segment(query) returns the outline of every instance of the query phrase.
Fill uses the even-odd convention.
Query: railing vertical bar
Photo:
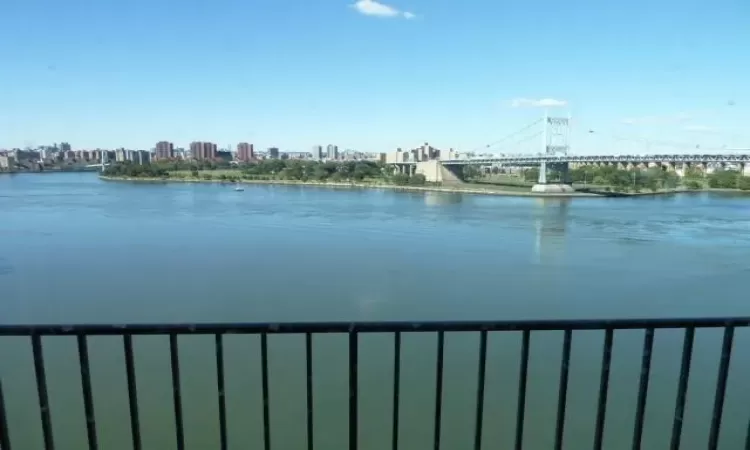
[[[261,359],[262,381],[263,411],[264,450],[270,450],[271,446],[270,426],[269,383],[268,356],[268,340],[267,333],[261,333]]]
[[[685,329],[683,344],[680,372],[672,431],[670,450],[679,450],[680,446],[684,412],[690,371],[695,330],[694,326]]]
[[[594,442],[594,450],[601,450],[603,442],[603,437],[606,414],[608,390],[611,360],[614,330],[608,327],[605,331],[605,336],[603,348],[603,355],[601,371],[596,420]]]
[[[217,333],[215,337],[216,369],[217,375],[217,390],[219,413],[220,450],[227,450],[228,445],[227,436],[226,411],[226,402],[224,364],[223,334]]]
[[[0,449],[5,450],[11,450],[9,431],[7,420],[3,390],[2,380],[0,378]]]
[[[642,357],[641,368],[634,429],[634,434],[632,446],[633,450],[639,450],[641,447],[645,412],[648,390],[654,338],[654,328],[649,328],[645,331]]]
[[[440,446],[441,430],[442,403],[443,385],[444,346],[444,331],[439,331],[438,334],[437,350],[436,369],[436,389],[435,410],[433,447],[435,450],[439,450]]]
[[[31,337],[35,372],[43,433],[44,445],[46,450],[54,450],[54,441],[52,432],[50,411],[46,381],[43,352],[41,338],[38,334],[33,334]]]
[[[172,380],[173,395],[174,411],[176,432],[177,450],[184,450],[184,433],[182,411],[181,394],[180,375],[179,360],[178,337],[174,332],[169,335],[170,349],[170,353]]]
[[[355,450],[358,448],[358,336],[356,331],[350,331],[349,334],[349,450]]]
[[[132,335],[126,333],[123,338],[126,371],[129,407],[131,431],[133,450],[141,450],[142,446],[140,432],[138,405],[137,394],[137,390],[132,341]]]
[[[87,338],[85,334],[79,334],[77,337],[80,370],[86,423],[88,446],[90,450],[94,450],[98,449],[98,445],[96,431],[96,426],[92,392]]]
[[[526,396],[529,354],[530,334],[529,330],[522,331],[522,341],[519,372],[519,379],[518,398],[516,419],[515,446],[515,450],[522,450],[523,446],[523,440],[525,413]]]
[[[481,450],[482,438],[483,416],[484,393],[485,387],[486,366],[487,348],[487,337],[488,333],[485,329],[480,332],[480,345],[478,365],[478,375],[477,394],[475,418],[475,429],[474,450]]]
[[[312,348],[312,333],[308,332],[305,335],[306,368],[306,392],[307,400],[306,404],[307,445],[307,450],[313,450],[314,444],[314,413],[313,382],[312,357],[313,359]]]
[[[392,443],[391,448],[394,450],[398,450],[399,426],[400,387],[400,375],[401,353],[401,332],[397,331],[394,336],[394,371],[393,375],[394,379],[393,396],[393,410],[392,433]]]
[[[557,418],[555,436],[555,442],[554,446],[555,450],[561,450],[563,445],[565,418],[566,411],[569,369],[572,339],[572,330],[568,329],[564,331],[560,375],[558,401],[557,410]]]
[[[718,446],[726,389],[726,385],[728,376],[734,333],[734,326],[727,326],[724,331],[720,361],[720,364],[715,395],[713,412],[711,422],[708,446],[708,450],[715,450]]]

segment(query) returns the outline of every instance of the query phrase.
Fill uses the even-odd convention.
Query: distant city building
[[[278,159],[279,157],[279,149],[275,147],[272,147],[268,149],[268,158],[273,159]]]
[[[253,144],[245,143],[247,142],[242,142],[237,145],[237,160],[246,162],[255,159]]]
[[[75,159],[75,154],[73,151],[69,150],[67,151],[61,151],[60,153],[64,155],[64,159],[67,161],[71,161]]]
[[[156,143],[155,158],[157,160],[170,159],[174,158],[174,147],[173,143],[166,141],[161,141]]]
[[[9,171],[10,170],[14,168],[16,163],[14,157],[6,154],[7,155],[0,155],[0,169]]]
[[[124,162],[129,160],[127,152],[124,148],[120,148],[120,149],[115,150],[115,160],[118,162]]]
[[[191,142],[190,147],[191,157],[196,160],[214,160],[217,155],[217,145],[213,143],[207,142]]]
[[[70,144],[66,142],[62,142],[59,147],[60,151],[64,153],[71,151],[71,146]]]
[[[338,158],[338,147],[335,145],[330,144],[327,146],[326,153],[326,158],[330,160],[337,160]]]
[[[149,164],[151,161],[151,152],[146,150],[138,150],[133,152],[133,157],[132,161],[136,163],[141,165],[145,164]]]
[[[386,155],[386,160],[385,162],[390,164],[395,163],[403,163],[411,161],[410,158],[410,151],[403,151],[399,147],[395,152],[391,152]]]
[[[284,152],[282,156],[282,158],[293,159],[310,159],[312,155],[308,152]]]
[[[322,146],[318,145],[314,145],[312,149],[312,159],[318,161],[319,161],[323,159],[322,152]]]

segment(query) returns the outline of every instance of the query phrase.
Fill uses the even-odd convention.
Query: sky
[[[427,143],[442,149],[523,153],[542,151],[542,115],[571,117],[570,153],[591,154],[678,152],[717,152],[729,148],[750,148],[750,0],[632,0],[628,2],[468,0],[109,0],[1,0],[0,5],[0,149],[69,142],[74,149],[127,147],[149,149],[162,139],[184,148],[193,140],[213,141],[222,147],[250,141],[258,150],[272,146],[291,151],[305,151],[318,144],[380,153]]]

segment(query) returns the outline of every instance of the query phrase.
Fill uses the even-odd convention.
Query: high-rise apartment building
[[[237,145],[237,160],[246,162],[254,159],[254,151],[253,144],[245,143],[247,142],[242,142]]]
[[[60,152],[65,153],[71,151],[71,146],[70,144],[66,142],[62,142],[60,145]]]
[[[156,160],[170,159],[174,157],[174,147],[173,143],[165,141],[161,141],[156,144],[155,157]]]
[[[318,161],[319,161],[323,159],[322,152],[322,146],[318,145],[314,145],[312,149],[312,159]]]
[[[192,158],[198,160],[212,160],[216,158],[217,154],[217,146],[215,143],[205,142],[192,142],[190,145],[190,150]]]
[[[338,158],[338,147],[335,145],[330,144],[327,146],[326,153],[326,158],[329,160],[337,160]]]
[[[141,165],[150,163],[151,161],[151,154],[149,151],[143,150],[137,150],[133,152],[133,161]]]
[[[272,147],[268,149],[268,158],[273,159],[278,159],[279,157],[279,149],[275,147]]]

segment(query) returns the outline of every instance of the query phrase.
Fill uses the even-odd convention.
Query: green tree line
[[[118,177],[171,178],[184,179],[189,178],[207,180],[234,181],[247,180],[268,180],[334,182],[359,182],[372,181],[400,185],[426,185],[425,177],[421,174],[409,175],[396,173],[389,167],[379,162],[369,161],[331,161],[327,162],[281,159],[270,159],[236,165],[231,173],[212,174],[210,171],[229,168],[215,162],[179,161],[154,162],[150,164],[139,165],[128,162],[120,163],[109,166],[104,170],[104,175]]]

